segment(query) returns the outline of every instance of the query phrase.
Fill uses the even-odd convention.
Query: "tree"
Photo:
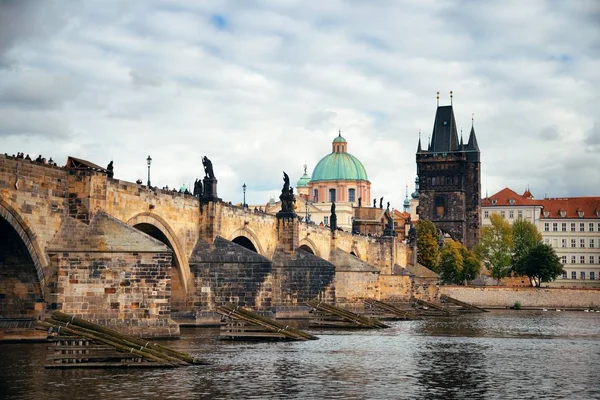
[[[451,239],[445,241],[444,245],[440,254],[439,270],[442,279],[444,283],[462,283],[463,265],[462,244]]]
[[[512,224],[512,247],[513,251],[511,259],[512,263],[512,271],[518,275],[527,275],[526,270],[525,261],[532,250],[542,242],[542,236],[535,225],[527,221],[519,219]]]
[[[553,280],[564,273],[563,267],[560,260],[551,246],[539,243],[534,247],[532,248],[522,261],[523,269],[523,274],[529,277],[532,286],[541,286],[542,282],[548,282]]]
[[[437,272],[439,254],[438,239],[439,241],[437,229],[431,221],[425,220],[420,220],[416,222],[417,240],[417,261],[422,265]]]
[[[481,268],[481,262],[473,251],[470,251],[466,246],[462,245],[461,248],[461,252],[463,259],[463,265],[461,281],[466,283],[474,279],[479,275]]]
[[[476,252],[480,259],[484,261],[487,267],[498,282],[510,272],[512,248],[512,237],[510,224],[502,217],[496,213],[490,215],[491,226],[482,227],[480,241],[476,248]]]

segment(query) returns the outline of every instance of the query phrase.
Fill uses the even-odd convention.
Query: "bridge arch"
[[[34,304],[44,301],[46,279],[44,271],[46,270],[47,264],[44,254],[36,239],[36,235],[19,213],[5,201],[0,198],[0,244],[0,263],[2,267],[0,271],[0,280],[7,295],[0,302],[0,314],[29,314],[44,311],[37,308]]]
[[[185,255],[174,231],[163,218],[155,214],[148,212],[143,212],[133,217],[127,221],[127,224],[138,229],[143,232],[166,244],[173,252],[173,261],[179,275],[183,291],[187,294],[188,288],[188,281],[191,275],[188,259]],[[172,288],[172,292],[176,288]]]
[[[320,255],[318,251],[318,248],[314,242],[306,237],[301,240],[299,244],[299,248],[319,257],[320,257]]]
[[[249,242],[258,254],[263,255],[265,254],[257,235],[249,228],[245,227],[236,230],[229,235],[229,240],[233,242],[241,245],[251,250],[251,248],[245,245]],[[243,237],[245,239],[239,239]]]

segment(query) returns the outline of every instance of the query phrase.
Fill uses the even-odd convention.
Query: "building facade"
[[[438,229],[471,248],[478,242],[479,238],[480,219],[479,218],[481,191],[480,164],[480,153],[473,125],[467,145],[463,144],[462,135],[459,141],[455,119],[452,105],[442,107],[438,104],[430,143],[426,149],[422,149],[420,137],[416,157],[419,191],[417,212],[420,219],[432,220]]]
[[[563,266],[565,274],[554,281],[549,286],[570,287],[600,287],[600,197],[574,197],[535,199],[528,190],[522,196],[506,188],[491,196],[482,200],[482,226],[490,225],[489,217],[494,213],[499,214],[512,224],[515,220],[522,218],[536,225],[542,236],[544,243],[553,247]]]

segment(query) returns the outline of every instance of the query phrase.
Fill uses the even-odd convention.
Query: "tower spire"
[[[418,145],[417,152],[421,152],[422,151],[421,142],[421,132],[419,129],[419,134]]]
[[[438,91],[436,96],[437,102],[437,107],[439,107],[439,91]]]
[[[450,93],[451,107],[453,104],[453,91],[450,91]]]

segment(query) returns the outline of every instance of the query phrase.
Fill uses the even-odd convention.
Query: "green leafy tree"
[[[462,244],[450,239],[451,240],[446,240],[440,254],[439,270],[442,279],[444,283],[462,283],[463,269],[463,265]]]
[[[512,228],[512,271],[517,275],[527,275],[526,270],[525,261],[532,250],[542,242],[542,236],[535,225],[527,221],[519,219],[513,223]]]
[[[438,241],[439,239],[437,230],[435,226],[431,221],[425,220],[420,220],[416,222],[417,242],[417,261],[422,265],[437,272],[439,253]]]
[[[523,269],[523,274],[529,277],[532,286],[541,286],[542,282],[549,282],[555,279],[564,273],[563,267],[560,260],[551,246],[541,243],[539,243],[529,251],[522,261]]]
[[[512,232],[510,224],[502,217],[498,213],[493,213],[490,217],[491,225],[483,227],[481,231],[480,241],[476,248],[476,252],[478,256],[485,264],[492,275],[498,282],[510,272],[512,249]]]
[[[469,250],[466,246],[462,245],[461,248],[461,254],[463,258],[463,264],[461,281],[465,283],[474,279],[479,275],[481,268],[481,262],[478,258],[474,251]]]

